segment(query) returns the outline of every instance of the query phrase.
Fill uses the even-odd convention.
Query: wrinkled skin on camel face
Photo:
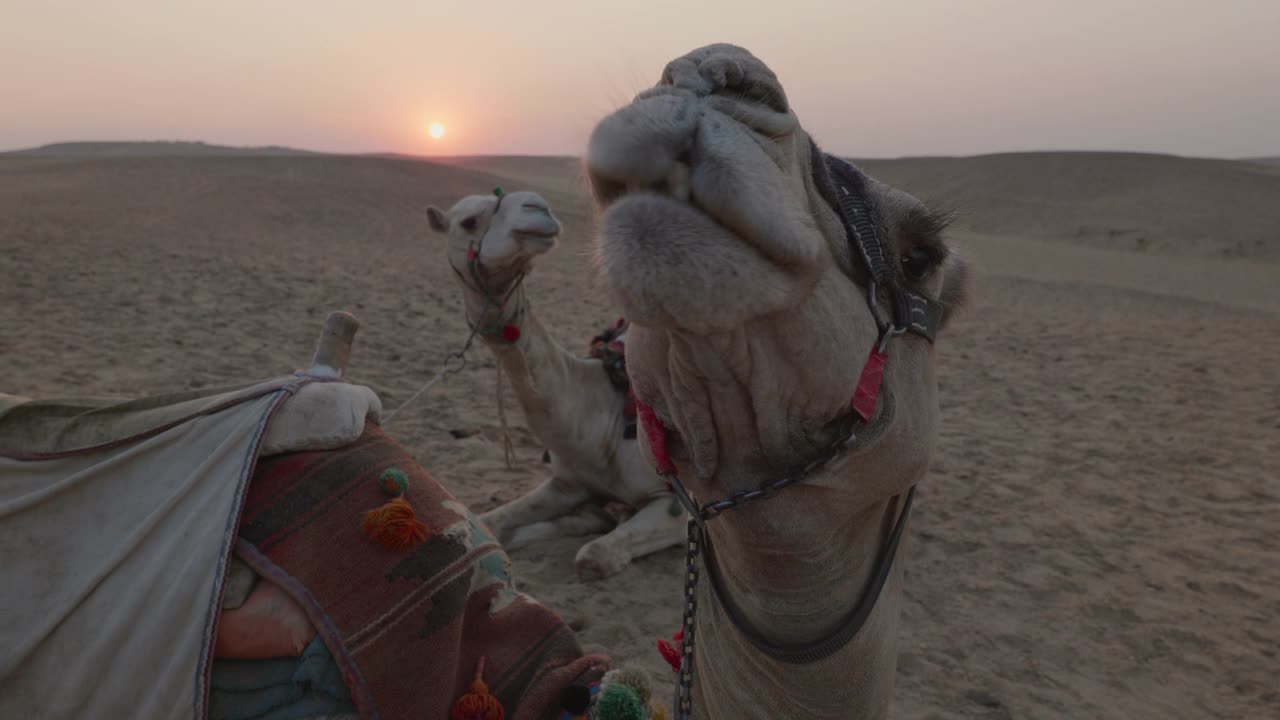
[[[670,450],[683,476],[703,501],[777,478],[788,465],[805,461],[849,429],[849,400],[878,331],[866,301],[865,273],[852,257],[842,226],[815,182],[811,144],[774,73],[746,50],[715,44],[670,62],[658,84],[598,124],[591,137],[586,169],[603,213],[597,256],[604,282],[633,324],[627,346],[628,366],[636,392],[678,436]],[[918,480],[927,466],[938,420],[933,346],[910,334],[892,341],[878,412],[839,471],[770,503],[769,519],[783,525],[798,522],[777,505],[809,499],[825,485],[840,488],[839,509],[886,497]],[[870,180],[868,188],[884,240],[901,264],[901,281],[952,308],[962,301],[966,266],[941,240],[944,222],[909,195]],[[889,313],[886,294],[880,304]]]
[[[500,199],[493,195],[474,195],[463,198],[445,213],[434,206],[427,208],[428,220],[432,229],[448,236],[448,255],[450,263],[461,272],[466,272],[469,248],[476,248],[478,264],[487,281],[504,282],[527,270],[533,259],[552,250],[556,244],[562,227],[547,203],[538,193],[521,191],[507,194]]]

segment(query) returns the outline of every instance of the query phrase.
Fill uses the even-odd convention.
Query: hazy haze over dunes
[[[73,139],[198,138],[235,145],[285,144],[322,150],[450,155],[493,154],[580,154],[593,122],[657,80],[666,62],[708,42],[731,42],[748,48],[775,69],[804,124],[829,151],[866,157],[1066,149],[1127,150],[1223,157],[1270,156],[1279,152],[1280,76],[1280,4],[1272,0],[1124,0],[1081,0],[1059,3],[1012,0],[867,2],[730,0],[651,0],[644,3],[405,1],[358,5],[333,1],[176,3],[159,0],[95,3],[48,0],[2,3],[0,91],[6,103],[0,150]],[[448,126],[444,139],[433,142],[425,132],[432,121]]]

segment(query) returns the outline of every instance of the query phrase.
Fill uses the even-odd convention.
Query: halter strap
[[[933,343],[943,315],[941,304],[899,284],[892,257],[879,235],[866,186],[866,176],[852,164],[834,156],[821,154],[814,145],[815,159],[821,157],[834,191],[834,197],[829,197],[845,229],[847,240],[855,257],[861,259],[869,274],[868,301],[882,336],[891,336],[911,332]],[[890,293],[893,318],[883,318],[877,297],[879,288],[887,288]]]

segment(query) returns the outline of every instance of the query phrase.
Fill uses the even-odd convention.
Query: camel
[[[624,396],[613,387],[599,359],[575,357],[561,348],[532,311],[523,282],[535,259],[554,248],[562,227],[545,200],[533,191],[464,197],[446,212],[430,206],[427,213],[430,227],[447,238],[447,258],[463,290],[468,321],[510,379],[530,429],[549,452],[552,476],[526,495],[483,514],[481,518],[509,550],[550,538],[605,533],[581,546],[575,557],[575,569],[582,580],[603,579],[623,569],[631,560],[680,543],[685,520],[670,491],[642,457],[637,440],[624,438]],[[617,525],[600,505],[607,500],[622,502],[637,512]]]
[[[914,490],[929,466],[940,422],[933,336],[965,304],[969,265],[942,240],[947,218],[821,151],[800,124],[775,73],[744,48],[712,44],[670,62],[658,83],[596,125],[585,156],[588,176],[602,215],[595,256],[603,282],[632,324],[626,349],[633,390],[642,409],[642,452],[669,480],[691,512],[689,566],[677,681],[676,716],[703,718],[885,718],[889,712],[897,655],[896,638],[904,575],[900,543]]]

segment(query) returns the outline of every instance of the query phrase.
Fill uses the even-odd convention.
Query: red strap
[[[649,442],[650,448],[657,465],[657,473],[664,475],[675,472],[675,467],[670,459],[667,444],[667,430],[658,419],[651,407],[637,399],[636,404],[637,416]]]
[[[873,346],[861,373],[855,392],[850,403],[851,407],[865,423],[870,421],[876,406],[888,353],[883,352],[878,344]],[[637,417],[646,435],[657,466],[658,473],[663,475],[675,472],[675,465],[670,459],[667,444],[667,430],[658,419],[651,407],[637,399],[636,404]]]
[[[874,412],[883,378],[884,369],[887,358],[887,353],[881,351],[878,343],[873,347],[861,373],[851,404],[852,408],[864,422],[868,422]]]

